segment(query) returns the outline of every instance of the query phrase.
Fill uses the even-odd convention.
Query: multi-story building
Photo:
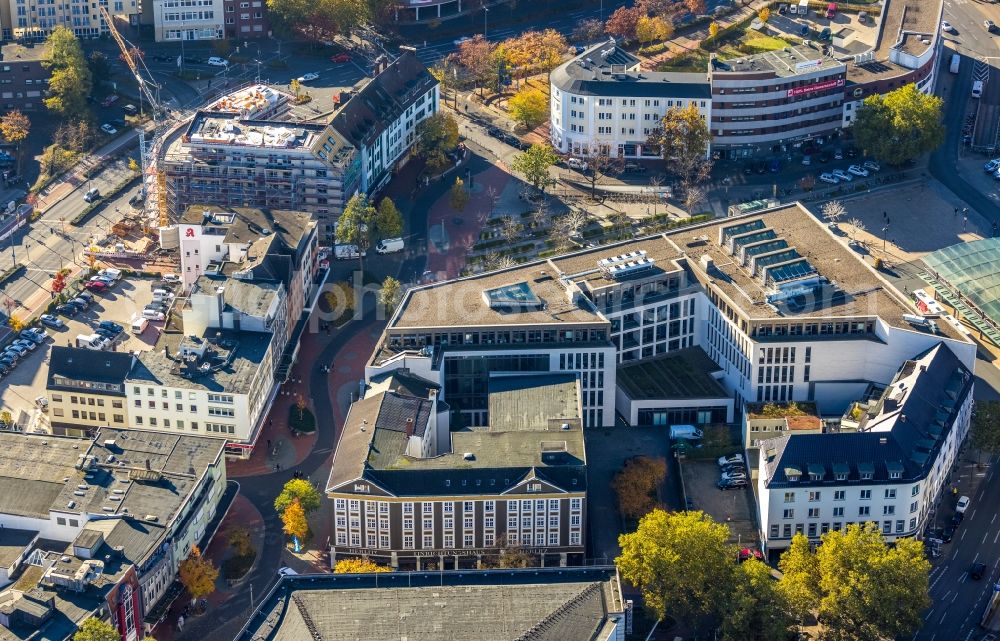
[[[50,72],[42,64],[47,52],[47,47],[40,43],[34,46],[8,43],[0,46],[0,108],[6,111],[16,109],[26,111],[34,111],[44,107],[43,100],[46,94]],[[11,37],[8,33],[5,38]]]
[[[224,0],[154,0],[143,7],[144,22],[151,23],[154,30],[154,37],[157,42],[170,41],[214,40],[226,37],[224,18]]]
[[[553,147],[561,152],[581,156],[605,155],[614,158],[658,158],[662,154],[657,146],[645,144],[651,133],[659,127],[663,115],[672,107],[684,108],[693,105],[708,123],[712,118],[712,94],[707,73],[667,73],[641,70],[639,59],[619,46],[612,39],[588,49],[552,72],[550,78],[550,134]]]
[[[280,577],[278,588],[269,592],[234,641],[252,641],[263,638],[345,638],[372,641],[397,641],[402,638],[431,641],[508,641],[512,639],[539,639],[623,641],[632,626],[631,600],[625,600],[615,566],[592,566],[571,568],[548,568],[381,573],[376,575],[314,574]],[[348,611],[352,616],[336,615]]]
[[[538,556],[541,564],[579,562],[583,557],[586,514],[586,459],[582,426],[579,382],[574,374],[495,376],[488,379],[489,422],[450,430],[447,407],[439,400],[437,387],[409,373],[399,373],[405,380],[384,379],[351,407],[337,445],[326,493],[333,502],[331,562],[344,555],[364,556],[397,567],[420,567],[430,561],[439,567],[475,567],[513,548]]]
[[[720,156],[739,157],[766,149],[770,154],[773,146],[784,145],[839,129],[843,118],[844,87],[847,68],[845,64],[810,46],[798,46],[725,62],[713,60],[710,66],[712,114],[711,123],[712,147]]]
[[[35,41],[44,40],[56,27],[61,26],[68,28],[79,38],[84,39],[95,38],[108,35],[109,30],[98,8],[98,4],[81,0],[1,0],[0,5],[0,28],[3,34],[3,39],[15,39],[25,41]],[[142,9],[138,0],[104,0],[99,5],[106,8],[112,16],[127,21],[131,25],[138,25]]]
[[[785,435],[820,434],[824,432],[824,421],[817,415],[815,403],[790,401],[783,403],[749,403],[744,406],[742,429],[744,449],[756,449],[771,439],[778,438]],[[840,431],[845,431],[844,425],[840,425]]]
[[[225,19],[225,37],[243,40],[270,37],[271,33],[267,13],[267,0],[223,0]]]
[[[321,242],[333,245],[335,223],[348,199],[357,192],[373,193],[385,182],[413,144],[416,124],[438,110],[438,85],[412,50],[405,50],[394,62],[377,67],[378,74],[345,102],[329,125],[306,122],[289,122],[277,118],[287,108],[288,96],[280,95],[264,100],[266,88],[254,87],[227,98],[194,116],[183,135],[170,143],[164,151],[165,203],[172,218],[177,220],[188,207],[199,204],[301,211],[313,214],[319,223]]]
[[[103,428],[94,442],[16,434],[0,434],[0,481],[9,497],[0,511],[0,528],[8,558],[15,561],[6,576],[17,581],[0,595],[0,620],[5,638],[29,638],[30,633],[52,639],[68,639],[82,620],[94,616],[106,620],[119,630],[123,641],[135,641],[143,635],[143,616],[155,608],[175,578],[180,561],[187,557],[193,545],[204,545],[213,533],[209,528],[227,486],[222,442],[217,439]]]
[[[112,352],[99,352],[57,345],[53,345],[50,352],[46,396],[48,400],[49,419],[53,434],[84,437],[92,434],[99,428],[104,426],[124,428],[129,426],[124,381],[136,360],[132,353]]]
[[[770,552],[788,547],[793,536],[800,532],[814,540],[831,530],[839,530],[855,523],[876,522],[887,540],[920,535],[957,460],[958,450],[969,429],[973,382],[972,373],[946,344],[940,343],[905,363],[876,402],[861,415],[857,432],[786,435],[761,442],[757,490],[761,541]]]

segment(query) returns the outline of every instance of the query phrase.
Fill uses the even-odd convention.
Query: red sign
[[[186,228],[185,235],[185,237],[194,237],[195,235],[195,231],[193,228],[189,227],[190,228]]]
[[[787,91],[787,98],[795,97],[803,94],[826,90],[838,87],[843,87],[846,82],[842,79],[834,79],[806,86],[793,88]]]

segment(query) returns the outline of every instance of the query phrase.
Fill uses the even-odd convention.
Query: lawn
[[[721,61],[736,59],[744,56],[782,49],[793,45],[780,38],[766,35],[751,29],[746,29],[742,34],[734,33],[718,44],[710,51],[701,47],[665,62],[657,67],[657,71],[678,72],[705,72],[708,68],[710,57],[712,53],[716,54],[717,59]]]

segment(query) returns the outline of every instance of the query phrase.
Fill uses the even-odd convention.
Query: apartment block
[[[405,158],[414,141],[416,124],[438,110],[438,85],[412,50],[405,50],[395,61],[377,66],[377,74],[344,103],[329,125],[281,120],[280,115],[287,110],[288,96],[263,87],[253,87],[226,98],[195,115],[185,132],[164,151],[163,168],[166,207],[175,220],[189,207],[198,204],[300,211],[312,214],[318,222],[321,243],[334,244],[334,225],[348,199],[356,193],[373,193],[390,178],[392,172]]]
[[[791,538],[799,532],[816,541],[827,531],[843,529],[854,523],[875,522],[889,542],[901,537],[919,536],[927,523],[957,461],[958,451],[969,429],[973,394],[973,374],[943,342],[907,361],[860,418],[857,431],[841,433],[786,434],[774,439],[761,441],[757,490],[761,540],[769,551],[779,551],[789,546]]]
[[[40,41],[45,39],[58,26],[69,28],[79,39],[88,39],[106,36],[109,31],[96,3],[83,0],[3,0],[0,7],[0,25],[4,39],[13,39],[21,41]],[[138,25],[142,9],[139,0],[101,0],[100,5],[106,8],[112,16],[126,21],[131,25]]]
[[[342,556],[364,556],[393,566],[420,569],[430,562],[440,569],[477,567],[511,548],[537,555],[542,565],[580,563],[585,550],[586,494],[586,467],[579,384],[576,375],[564,373],[489,378],[489,422],[461,428],[450,424],[447,405],[439,400],[439,387],[408,372],[398,372],[375,383],[362,399],[352,404],[336,449],[326,493],[333,502],[331,562]]]
[[[101,427],[125,428],[129,426],[124,381],[135,361],[134,354],[117,352],[96,352],[53,344],[50,352],[46,396],[48,403],[50,424],[54,434],[80,437],[91,436]]]
[[[47,54],[47,48],[42,44],[23,44],[8,43],[0,46],[0,108],[6,111],[16,109],[24,111],[34,111],[43,109],[50,73],[42,64]]]
[[[151,0],[151,5],[154,34],[156,42],[171,41],[214,40],[226,37],[224,25],[224,0]]]

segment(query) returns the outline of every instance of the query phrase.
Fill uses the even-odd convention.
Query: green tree
[[[375,241],[375,225],[377,210],[364,194],[355,194],[348,202],[338,221],[335,237],[337,243],[357,246],[359,250],[359,268],[363,273],[363,256]]]
[[[285,511],[290,504],[297,499],[307,514],[319,508],[322,496],[320,492],[306,479],[293,479],[286,482],[274,503],[275,510],[280,513]]]
[[[670,513],[656,508],[641,519],[636,532],[620,535],[619,544],[622,551],[616,562],[623,577],[641,590],[646,604],[661,618],[668,616],[686,622],[699,635],[718,626],[726,613],[729,591],[734,581],[736,549],[727,543],[730,533],[727,526],[716,523],[707,515],[699,511]]]
[[[266,0],[269,14],[278,30],[289,35],[299,35],[314,41],[328,41],[339,35],[347,35],[356,27],[365,25],[373,21],[382,4],[376,0]]]
[[[73,636],[73,641],[120,641],[121,636],[117,629],[109,623],[99,619],[92,617],[85,620],[79,627]]]
[[[379,294],[379,300],[385,309],[387,314],[391,314],[397,307],[402,297],[402,286],[399,280],[391,276],[387,276],[383,282]]]
[[[1000,452],[1000,401],[977,401],[973,409],[970,432],[970,444],[981,453],[995,453]]]
[[[913,82],[883,95],[876,94],[865,99],[857,114],[852,128],[857,145],[880,161],[893,165],[901,165],[937,148],[944,141],[944,127],[941,121],[943,101],[940,97],[921,93]]]
[[[211,561],[203,557],[198,547],[194,545],[188,558],[180,563],[178,572],[180,581],[192,598],[192,602],[215,591],[215,584],[219,571],[212,565]]]
[[[48,89],[50,94],[44,101],[46,107],[62,116],[77,115],[86,112],[86,99],[92,89],[92,79],[91,72],[78,40],[68,28],[61,26],[55,28],[46,40],[48,54],[43,64],[52,71]]]
[[[380,201],[377,212],[375,222],[376,231],[379,238],[395,238],[401,236],[403,229],[403,220],[401,214],[395,205],[391,198],[385,197]]]
[[[555,182],[549,174],[549,168],[555,164],[558,158],[550,145],[536,143],[523,153],[516,155],[511,165],[514,170],[522,174],[528,182],[543,193],[545,188]]]
[[[470,196],[465,186],[464,182],[460,177],[456,177],[455,181],[451,188],[449,195],[449,205],[456,211],[460,211],[464,210],[470,200]]]
[[[95,86],[102,85],[110,80],[112,75],[112,67],[108,56],[101,51],[93,51],[87,58],[87,62],[91,75],[92,81]]]
[[[548,97],[538,88],[526,86],[508,100],[508,108],[513,119],[527,129],[533,129],[547,120],[549,113]]]
[[[892,546],[886,545],[877,523],[870,522],[863,525],[850,525],[846,531],[832,531],[824,535],[816,554],[819,568],[821,597],[817,615],[826,627],[824,638],[833,641],[883,641],[912,636],[922,623],[922,614],[932,604],[928,595],[930,563],[925,559],[923,542],[909,538],[899,538]]]
[[[791,616],[801,624],[817,607],[821,597],[819,585],[819,565],[806,535],[799,533],[793,537],[790,547],[782,554],[778,566],[783,575],[778,584],[778,588],[787,604]]]
[[[442,169],[451,163],[447,153],[455,149],[458,144],[459,135],[457,122],[451,114],[438,112],[421,121],[416,128],[417,141],[415,147],[416,153],[425,160],[429,167],[434,170]]]
[[[708,146],[712,137],[707,123],[693,103],[687,108],[673,107],[669,109],[661,120],[658,127],[652,131],[647,140],[647,145],[658,146],[665,162],[667,170],[677,175],[686,183],[695,184],[705,179],[711,167],[707,158]]]
[[[767,641],[787,639],[792,623],[783,597],[771,575],[771,569],[761,561],[751,558],[740,565],[731,588],[729,611],[723,622],[721,638],[725,641]]]

